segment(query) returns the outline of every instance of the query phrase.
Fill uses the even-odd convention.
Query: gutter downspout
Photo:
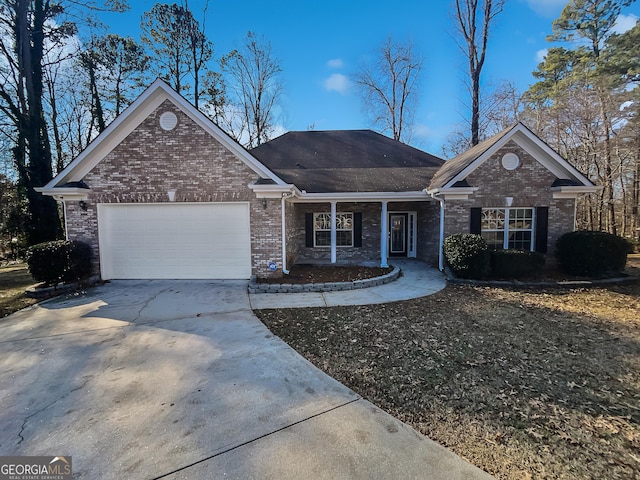
[[[283,193],[281,200],[281,223],[282,245],[282,268],[283,274],[287,275],[291,272],[287,269],[286,258],[286,235],[285,212],[285,199],[292,194],[287,193]]]
[[[439,233],[439,246],[438,267],[441,272],[444,271],[443,244],[444,242],[444,222],[445,206],[445,202],[443,198],[436,196],[438,195],[430,192],[428,192],[425,188],[425,192],[429,194],[432,198],[440,203]]]

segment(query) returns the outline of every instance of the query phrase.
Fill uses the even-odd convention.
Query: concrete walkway
[[[280,479],[364,479],[487,480],[493,478],[373,405],[308,362],[264,326],[250,311],[246,282],[172,281],[114,281],[81,294],[50,300],[0,320],[0,452],[4,455],[61,455],[73,457],[73,479]]]
[[[402,259],[389,259],[390,263],[400,267],[402,273],[399,279],[388,284],[380,286],[355,290],[331,292],[275,293],[249,294],[252,309],[287,308],[320,307],[378,304],[412,299],[430,295],[439,291],[446,286],[445,276],[435,268],[429,267],[424,263],[416,260]]]

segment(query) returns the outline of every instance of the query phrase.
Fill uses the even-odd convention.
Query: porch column
[[[337,257],[337,246],[336,248],[337,241],[336,218],[336,213],[337,201],[330,201],[331,207],[331,262],[332,264],[336,263]]]
[[[381,234],[380,251],[381,259],[380,266],[384,268],[388,267],[387,259],[388,245],[388,220],[387,201],[382,201],[381,216]]]

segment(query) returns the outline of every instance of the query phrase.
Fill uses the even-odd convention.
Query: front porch
[[[285,212],[284,216],[286,248],[286,267],[301,263],[314,264],[356,264],[387,267],[394,258],[415,258],[433,266],[437,265],[439,233],[439,204],[425,199],[421,201],[400,202],[386,200],[357,202],[351,201],[285,202]]]

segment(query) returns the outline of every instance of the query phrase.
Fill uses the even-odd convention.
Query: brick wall
[[[165,101],[93,169],[84,179],[91,189],[86,212],[79,208],[78,202],[66,202],[68,238],[89,242],[93,246],[97,259],[98,247],[97,203],[145,203],[168,202],[167,190],[176,190],[175,202],[228,202],[247,201],[250,205],[252,274],[259,276],[276,275],[280,272],[271,273],[268,268],[269,262],[275,261],[281,269],[281,226],[280,200],[267,200],[267,208],[246,185],[257,180],[258,175],[230,152],[169,101]],[[178,123],[174,130],[166,131],[159,127],[159,116],[165,111],[172,111],[178,117]]]
[[[472,207],[505,208],[505,197],[513,197],[512,207],[535,207],[544,206],[549,207],[548,244],[548,253],[553,254],[556,240],[563,234],[574,229],[574,199],[554,199],[550,187],[557,177],[514,142],[510,141],[466,178],[470,186],[479,187],[478,191],[470,196],[466,201],[452,200],[446,201],[445,227],[445,236],[455,233],[468,233],[470,228],[470,211]],[[501,162],[503,155],[509,152],[517,154],[520,159],[520,166],[511,171],[504,169]]]

